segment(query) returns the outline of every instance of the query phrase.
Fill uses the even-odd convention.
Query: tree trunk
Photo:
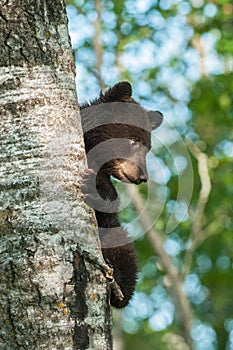
[[[110,313],[106,295],[107,291],[106,279],[101,271],[102,259],[93,213],[81,199],[79,184],[86,163],[75,88],[75,74],[74,61],[67,29],[67,22],[64,0],[1,0],[0,13],[1,28],[0,33],[0,111],[0,257],[1,261],[0,278],[0,350],[32,349],[111,349]]]

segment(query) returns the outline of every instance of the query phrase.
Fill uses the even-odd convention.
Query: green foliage
[[[154,162],[158,162],[164,172],[164,178],[158,178],[158,174],[151,172],[155,185],[156,203],[162,201],[161,192],[166,192],[161,213],[155,225],[163,237],[165,250],[182,277],[187,261],[187,252],[193,239],[191,233],[195,222],[193,218],[198,204],[201,187],[200,171],[197,160],[192,154],[186,155],[182,150],[185,146],[175,137],[174,126],[181,137],[188,137],[208,158],[209,173],[212,189],[203,211],[201,241],[195,247],[189,268],[185,271],[184,280],[185,289],[190,301],[194,319],[193,326],[193,333],[196,338],[195,349],[232,349],[233,315],[232,293],[233,243],[233,161],[233,59],[232,23],[233,6],[230,0],[201,1],[193,0],[189,2],[184,0],[158,1],[136,1],[128,0],[112,1],[102,0],[101,35],[102,50],[101,81],[96,73],[96,54],[93,50],[94,24],[97,18],[96,14],[95,1],[85,0],[67,0],[71,37],[75,26],[79,40],[73,39],[73,46],[77,50],[78,88],[82,100],[96,96],[101,82],[105,85],[110,85],[121,79],[129,80],[133,84],[135,97],[140,99],[148,108],[158,108],[163,112],[168,122],[157,134],[163,142],[153,139]],[[135,242],[140,265],[140,271],[136,297],[129,308],[123,312],[121,326],[126,349],[186,349],[181,337],[183,333],[182,316],[179,312],[175,293],[166,281],[166,272],[162,266],[146,235]],[[167,225],[179,193],[179,182],[185,188],[185,192],[192,191],[190,204],[184,195],[183,200],[189,207],[188,215],[177,219],[178,226],[165,235]],[[124,224],[130,223],[137,215],[135,208],[131,205],[121,212],[121,219]],[[186,175],[186,170],[177,168],[178,160],[182,166],[185,160],[191,164],[194,180],[192,189],[191,177]],[[142,186],[139,191],[145,201],[148,195],[147,186]],[[162,312],[159,307],[159,303],[169,310],[164,321]],[[147,212],[154,217],[154,202]],[[177,308],[172,314],[171,305]],[[139,223],[133,229],[141,229]],[[79,23],[84,24],[83,28],[79,28]],[[139,307],[142,314],[136,312]],[[162,322],[159,328],[158,319]]]

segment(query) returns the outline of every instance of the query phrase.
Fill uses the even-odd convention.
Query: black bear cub
[[[151,131],[162,123],[162,114],[157,111],[145,111],[132,97],[132,89],[130,83],[124,81],[115,85],[104,93],[101,92],[99,98],[80,107],[82,124],[84,132],[84,138],[89,170],[87,170],[82,188],[87,203],[95,210],[98,226],[103,256],[107,264],[113,268],[114,279],[122,291],[123,297],[119,297],[112,287],[110,299],[111,305],[121,308],[127,305],[134,292],[137,275],[137,262],[134,247],[123,228],[119,225],[118,214],[119,202],[117,192],[111,180],[112,176],[124,182],[139,184],[147,181],[148,177],[146,166],[146,155],[151,147]]]

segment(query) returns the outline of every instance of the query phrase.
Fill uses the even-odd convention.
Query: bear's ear
[[[147,113],[149,117],[150,122],[152,127],[152,130],[158,127],[159,127],[163,120],[163,114],[161,112],[157,111],[148,111]]]
[[[118,83],[111,88],[110,88],[105,92],[100,94],[100,98],[102,102],[128,102],[132,101],[132,88],[130,83],[126,81],[123,81]]]

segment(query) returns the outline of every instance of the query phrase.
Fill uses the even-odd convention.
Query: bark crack
[[[2,6],[4,6],[8,5],[9,1],[10,0],[6,0],[5,3],[2,4]]]
[[[73,280],[74,278],[75,300],[73,314],[75,321],[74,331],[73,336],[73,341],[74,349],[80,350],[84,350],[88,348],[89,342],[88,329],[88,325],[82,322],[85,318],[87,316],[88,310],[86,303],[86,299],[85,292],[87,285],[87,279],[88,275],[83,256],[76,250],[74,253],[73,265],[74,271]]]
[[[9,37],[10,39],[11,31],[12,30],[8,30],[6,33],[6,36],[4,40],[5,46],[10,49],[11,49],[11,47],[8,43]]]
[[[16,332],[17,334],[16,329],[14,323],[14,321],[12,313],[12,309],[11,300],[9,296],[7,298],[7,314],[9,318],[9,320],[12,330],[11,335],[14,339],[14,344],[16,344],[16,349],[19,349],[19,345],[17,341]]]
[[[3,12],[0,12],[0,16],[7,24],[8,21],[6,17],[1,13]],[[4,6],[4,5],[3,4],[3,6]]]
[[[75,314],[77,313],[78,318],[82,320],[84,320],[87,314],[87,308],[85,300],[85,291],[87,284],[87,272],[83,257],[80,255],[78,251],[74,251],[74,260],[73,264],[74,270],[74,277],[73,275],[74,281],[76,298],[75,303],[76,309]]]
[[[22,46],[19,51],[22,56],[25,60],[26,62],[30,62],[30,61],[26,55],[24,54]]]

